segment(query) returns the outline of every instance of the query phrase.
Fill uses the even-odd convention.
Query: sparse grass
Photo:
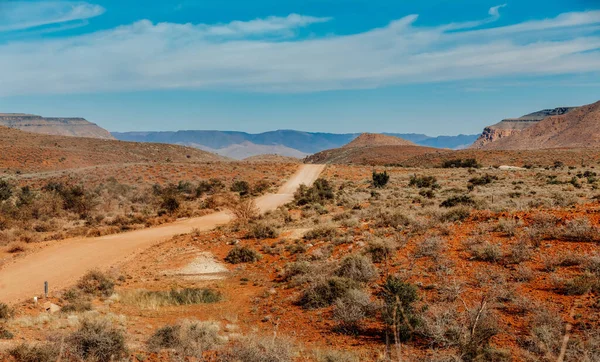
[[[195,305],[199,304],[216,303],[222,300],[222,295],[218,292],[212,289],[204,288],[185,288],[183,289],[174,289],[167,291],[158,291],[138,290],[122,293],[120,301],[126,304],[134,305],[142,309],[156,309],[161,307],[170,306]]]

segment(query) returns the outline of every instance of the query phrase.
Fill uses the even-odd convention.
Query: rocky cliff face
[[[47,118],[36,115],[24,114],[6,114],[0,113],[0,126],[4,126],[17,129],[28,132],[53,135],[94,138],[103,139],[114,139],[114,137],[106,130],[82,118]]]
[[[577,108],[575,107],[559,107],[559,108],[543,110],[526,115],[519,118],[510,119],[506,119],[494,125],[486,127],[470,148],[475,148],[477,149],[484,148],[491,143],[499,140],[519,133],[537,124],[542,120],[552,116],[563,115]]]

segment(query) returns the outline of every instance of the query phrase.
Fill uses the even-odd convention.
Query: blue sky
[[[424,0],[418,1],[350,0],[224,0],[218,1],[196,0],[166,1],[137,0],[59,1],[0,1],[0,112],[23,112],[54,116],[82,116],[112,131],[200,129],[237,130],[255,132],[277,129],[338,132],[411,132],[433,134],[477,133],[486,125],[544,108],[586,104],[600,100],[600,0],[517,1],[513,0]]]

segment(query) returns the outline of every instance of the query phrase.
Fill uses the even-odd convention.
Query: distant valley
[[[151,142],[175,144],[193,147],[216,153],[220,155],[236,159],[242,159],[262,154],[276,154],[284,156],[300,158],[325,150],[342,147],[358,137],[361,133],[338,134],[330,133],[305,132],[293,130],[280,130],[254,134],[242,132],[226,131],[183,130],[174,132],[112,132],[113,136],[119,140],[141,142]],[[476,140],[479,135],[465,135],[432,137],[422,134],[408,134],[386,133],[386,135],[398,137],[419,145],[437,148],[459,149],[468,147]]]

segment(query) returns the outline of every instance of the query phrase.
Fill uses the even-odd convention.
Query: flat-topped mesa
[[[73,118],[61,117],[43,117],[38,115],[15,113],[0,113],[0,125],[28,132],[54,135],[80,137],[107,139],[114,139],[114,137],[106,130],[82,118],[77,117]]]
[[[533,126],[542,120],[552,116],[556,116],[565,114],[577,108],[578,107],[560,107],[552,109],[546,109],[519,117],[520,118],[511,118],[505,119],[498,123],[484,128],[483,132],[470,148],[482,148],[493,142],[513,135]]]

